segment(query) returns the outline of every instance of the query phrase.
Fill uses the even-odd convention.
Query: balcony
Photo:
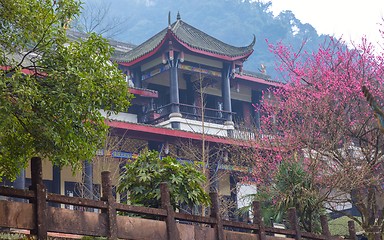
[[[148,111],[139,117],[139,121],[142,123],[161,126],[170,128],[172,122],[179,122],[181,130],[207,134],[228,137],[228,130],[232,130],[234,129],[232,121],[227,120],[236,113],[208,108],[203,108],[191,105],[183,104],[168,104],[156,109]],[[182,117],[170,117],[170,114],[176,112],[177,107]]]
[[[140,116],[139,119],[141,123],[156,125],[169,119],[169,115],[174,111],[171,110],[178,106],[183,118],[193,120],[199,121],[203,121],[207,123],[220,124],[224,124],[230,116],[232,116],[236,113],[232,112],[224,111],[216,109],[207,108],[203,108],[196,106],[184,104],[173,104],[171,103],[149,111]]]

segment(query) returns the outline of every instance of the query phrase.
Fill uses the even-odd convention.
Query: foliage
[[[13,1],[0,1],[0,120],[0,177],[14,178],[32,156],[39,156],[48,159],[58,166],[69,165],[76,168],[80,161],[91,158],[100,145],[106,133],[107,127],[99,111],[102,107],[107,111],[120,111],[126,109],[129,104],[129,97],[126,84],[120,72],[115,65],[108,61],[112,51],[106,40],[94,34],[89,35],[87,39],[70,42],[66,35],[66,30],[71,20],[76,17],[79,12],[79,3],[74,0],[45,1],[31,0],[17,0]]]
[[[374,51],[373,46],[364,39],[361,44],[353,45],[352,49],[346,48],[344,42],[331,39],[314,53],[300,52],[293,52],[290,48],[280,44],[270,47],[281,60],[280,70],[286,75],[287,84],[264,95],[263,104],[259,107],[263,114],[261,131],[267,138],[261,139],[261,143],[273,148],[271,152],[260,156],[258,163],[265,166],[259,169],[268,169],[268,174],[274,174],[280,162],[291,154],[296,153],[301,157],[305,171],[319,188],[328,209],[338,211],[337,207],[350,203],[354,204],[362,216],[362,220],[349,216],[360,224],[366,232],[372,232],[372,227],[376,224],[383,227],[383,216],[379,213],[384,209],[378,200],[382,197],[383,191],[382,185],[384,177],[383,166],[383,151],[384,137],[380,132],[372,111],[361,90],[364,85],[370,90],[380,103],[384,100],[383,86],[384,82],[383,75],[384,71],[383,52]],[[266,175],[261,171],[254,174],[260,177],[260,184],[269,182],[270,176]]]
[[[276,172],[267,184],[259,185],[258,192],[253,196],[255,200],[260,201],[262,204],[261,208],[263,219],[271,219],[275,222],[281,223],[285,219],[287,219],[288,208],[295,207],[299,218],[299,223],[305,231],[321,233],[320,216],[325,213],[325,211],[318,187],[314,185],[314,182],[304,169],[301,162],[292,161],[289,159],[284,159],[278,166]]]
[[[80,239],[85,240],[105,240],[108,238],[104,237],[97,237],[85,236]]]
[[[276,202],[276,206],[279,213],[286,212],[290,207],[295,207],[299,218],[299,222],[306,231],[321,233],[320,215],[325,213],[323,206],[322,207],[323,202],[320,196],[318,187],[314,186],[314,182],[304,169],[301,162],[297,162],[283,161],[279,166],[277,173],[274,178],[274,185]]]
[[[4,233],[0,233],[0,239],[5,239],[11,240],[13,239],[22,240],[26,239],[24,240],[30,239],[29,237],[23,234],[7,232],[2,232]]]
[[[348,220],[349,222],[350,220],[351,219],[345,216],[343,216],[338,218],[330,220],[328,223],[329,225],[329,229],[331,233],[332,236],[337,236],[335,235],[342,236],[349,236]],[[358,225],[357,225],[355,221],[355,229],[356,233],[361,232],[363,229]]]
[[[134,204],[139,204],[150,207],[159,207],[161,194],[160,191],[160,182],[167,182],[170,190],[171,200],[172,205],[176,207],[180,204],[187,204],[191,206],[197,204],[210,205],[209,197],[202,187],[206,179],[204,175],[191,164],[185,163],[179,163],[175,158],[167,157],[159,158],[159,153],[155,151],[146,151],[141,153],[137,159],[132,162],[127,163],[122,174],[118,191],[121,192],[129,191],[129,201]]]

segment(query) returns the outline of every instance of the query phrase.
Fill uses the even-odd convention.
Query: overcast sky
[[[381,19],[384,17],[384,0],[306,0],[271,0],[272,4],[272,10],[276,16],[281,10],[291,10],[302,23],[309,23],[316,29],[319,34],[327,34],[339,37],[343,34],[343,39],[347,41],[352,40],[360,42],[359,41],[364,34],[368,39],[370,41],[374,43],[380,42],[381,46],[384,46],[384,41],[381,37],[379,31],[380,28],[379,23],[384,23]]]

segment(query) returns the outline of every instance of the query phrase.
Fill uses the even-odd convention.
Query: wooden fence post
[[[160,182],[161,200],[161,207],[167,211],[166,223],[167,233],[168,240],[180,240],[180,237],[178,229],[176,225],[175,216],[174,210],[170,200],[170,194],[168,186],[166,182],[162,182],[161,184]]]
[[[41,158],[37,157],[33,157],[31,160],[31,183],[30,190],[35,191],[35,199],[33,200],[34,206],[36,228],[31,232],[38,237],[36,239],[43,240],[47,239],[47,210],[46,193],[46,189],[43,183],[42,174],[42,163]]]
[[[320,218],[322,230],[322,235],[323,235],[327,238],[325,239],[330,239],[331,237],[331,235],[328,224],[328,219],[326,215],[321,215]]]
[[[107,220],[107,238],[110,239],[117,239],[117,219],[116,212],[115,199],[113,196],[112,192],[112,188],[110,172],[108,171],[104,171],[101,173],[102,181],[102,195],[101,200],[107,202],[107,209],[102,210],[104,211],[102,212],[106,214]]]
[[[211,210],[211,217],[215,218],[216,219],[216,223],[213,226],[214,230],[215,228],[216,239],[219,240],[224,240],[224,234],[223,225],[220,213],[219,204],[218,193],[216,192],[211,192],[210,195],[212,205]]]
[[[356,240],[357,240],[356,232],[354,222],[355,221],[352,220],[348,221],[348,227],[349,235],[349,239]]]
[[[258,237],[259,235],[259,240],[266,240],[266,236],[264,222],[262,221],[261,212],[261,206],[259,201],[253,201],[253,223],[259,226]]]
[[[375,240],[381,240],[382,238],[381,239],[381,234],[380,227],[376,225],[374,227],[373,225],[374,239]]]
[[[296,210],[295,208],[290,208],[288,209],[288,213],[289,221],[291,226],[290,226],[292,230],[295,230],[295,239],[297,240],[301,239],[301,233],[298,221]]]

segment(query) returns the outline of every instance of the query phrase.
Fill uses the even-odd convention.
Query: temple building
[[[256,73],[243,70],[243,64],[253,52],[256,38],[250,35],[249,45],[241,47],[232,46],[217,39],[184,22],[178,13],[176,22],[170,23],[161,31],[138,46],[111,40],[110,44],[116,49],[111,61],[116,62],[125,75],[129,90],[135,97],[126,112],[110,116],[107,121],[112,130],[109,142],[103,150],[101,148],[93,162],[85,161],[82,173],[73,176],[70,169],[53,167],[46,161],[44,168],[44,178],[49,191],[64,194],[78,196],[84,195],[94,198],[99,197],[100,181],[100,170],[112,170],[116,172],[115,185],[122,165],[128,159],[134,159],[144,148],[158,150],[162,156],[171,155],[182,161],[206,161],[210,171],[210,185],[226,199],[233,200],[240,207],[238,190],[252,188],[238,183],[238,176],[249,173],[252,169],[245,163],[237,160],[236,148],[251,147],[250,143],[255,137],[254,129],[260,127],[259,115],[254,109],[254,104],[259,104],[263,90],[272,87],[278,87],[281,83],[273,80],[263,72]],[[21,186],[28,186],[30,180],[29,169],[15,181]],[[75,39],[87,36],[69,30],[70,38]],[[206,156],[202,157],[201,148],[205,149]],[[125,196],[116,196],[122,200]],[[77,183],[82,183],[78,188]]]
[[[200,132],[202,117],[206,123],[207,134],[219,135],[226,137],[233,137],[236,131],[235,123],[243,123],[249,126],[253,126],[258,123],[258,116],[253,110],[252,103],[257,103],[260,99],[262,90],[278,84],[262,74],[253,75],[243,71],[243,63],[252,54],[255,41],[255,36],[249,45],[244,47],[234,47],[218,40],[182,21],[179,14],[175,22],[140,45],[125,53],[116,54],[113,59],[127,76],[127,80],[134,92],[135,88],[155,91],[159,94],[150,99],[149,103],[143,102],[142,106],[137,105],[130,108],[127,112],[138,117],[136,122],[140,123],[188,131]],[[205,98],[200,97],[202,92]]]

